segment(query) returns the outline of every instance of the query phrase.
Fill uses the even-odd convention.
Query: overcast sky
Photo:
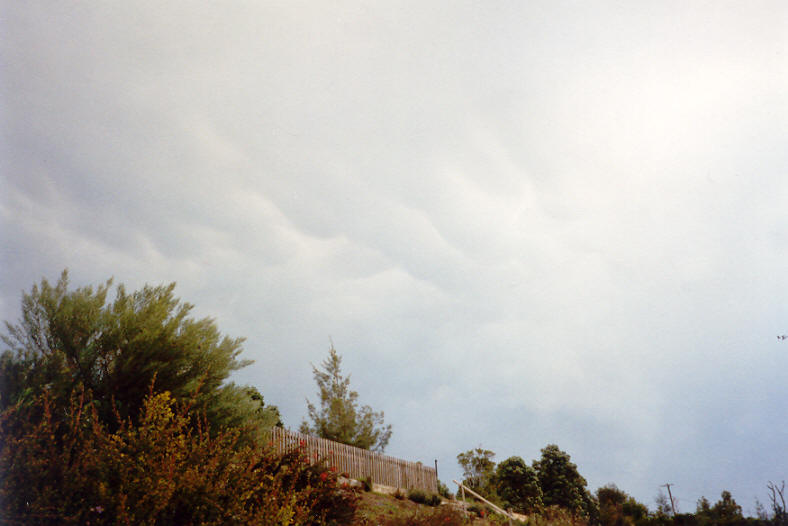
[[[256,386],[282,413],[286,425],[297,429],[316,390],[310,365],[325,359],[331,337],[362,402],[384,412],[394,431],[387,454],[438,465],[442,481],[461,477],[455,455],[481,444],[503,460],[515,454],[530,462],[551,442],[569,453],[592,490],[611,481],[652,508],[660,485],[670,482],[682,512],[692,512],[702,494],[715,503],[724,488],[751,514],[756,496],[766,503],[766,481],[788,479],[788,344],[775,337],[788,331],[788,7],[784,2],[548,2],[4,2],[0,21],[1,319],[16,321],[22,291],[69,268],[74,286],[114,280],[131,288],[177,281],[177,295],[196,305],[195,315],[215,317],[224,334],[247,337],[244,356],[256,361],[234,378]]]

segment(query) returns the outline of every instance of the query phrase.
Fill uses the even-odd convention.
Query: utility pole
[[[673,516],[675,517],[676,513],[675,508],[674,501],[671,493],[670,486],[676,484],[667,483],[662,486],[663,487],[667,487],[667,488],[669,495]]]

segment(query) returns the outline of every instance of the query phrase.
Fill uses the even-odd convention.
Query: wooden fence
[[[415,462],[411,462],[332,441],[277,427],[272,429],[272,442],[276,451],[282,453],[302,446],[309,455],[325,459],[329,465],[336,467],[340,473],[347,473],[350,478],[358,480],[368,476],[373,483],[403,489],[418,489],[437,494],[437,474],[435,469]]]

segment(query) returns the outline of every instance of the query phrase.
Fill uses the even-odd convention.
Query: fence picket
[[[315,459],[316,456],[327,461],[338,469],[340,473],[347,473],[349,477],[357,480],[369,476],[374,483],[405,489],[419,489],[435,493],[437,492],[437,475],[435,469],[424,465],[376,453],[370,451],[277,427],[272,429],[271,445],[279,453],[283,453],[303,445],[306,453],[310,459]]]

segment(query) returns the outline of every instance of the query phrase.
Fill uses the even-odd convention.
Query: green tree
[[[358,393],[350,389],[350,377],[342,375],[341,358],[332,345],[329,351],[329,355],[322,363],[322,370],[312,365],[314,378],[319,390],[320,404],[319,408],[307,400],[308,414],[312,422],[311,426],[305,419],[300,426],[300,432],[313,435],[365,449],[382,452],[388,443],[392,432],[391,425],[384,425],[384,412],[375,412],[368,406],[358,407]]]
[[[720,500],[712,506],[704,496],[697,503],[695,518],[698,525],[703,526],[732,526],[746,523],[741,508],[735,501],[729,491],[726,490],[722,492]]]
[[[736,502],[729,491],[726,490],[721,493],[721,498],[711,509],[712,513],[723,522],[731,522],[743,519],[742,518],[742,508]]]
[[[576,465],[570,461],[570,455],[560,450],[557,445],[551,444],[541,450],[541,458],[532,464],[536,471],[543,494],[543,501],[545,506],[558,506],[566,509],[576,515],[594,517],[597,512],[597,506],[586,489],[587,482],[579,473]]]
[[[495,462],[492,460],[496,454],[492,451],[484,449],[480,446],[457,455],[458,464],[463,468],[463,484],[486,497],[492,493],[491,483],[494,475]]]
[[[599,511],[599,521],[602,526],[632,526],[647,518],[648,514],[648,508],[620,489],[614,484],[610,484],[597,489],[596,494]]]
[[[516,455],[499,463],[495,470],[493,481],[497,493],[506,505],[521,513],[529,514],[540,509],[542,505],[542,493],[536,472],[532,467],[528,466],[524,460]]]
[[[195,398],[198,409],[205,412],[210,423],[216,428],[245,426],[248,438],[256,437],[280,421],[277,408],[264,405],[262,397],[256,389],[225,382],[230,373],[252,362],[238,359],[244,339],[222,336],[211,318],[195,320],[189,316],[192,305],[180,301],[173,293],[175,285],[147,287],[129,294],[122,284],[116,287],[114,299],[108,300],[112,279],[95,288],[89,286],[70,290],[68,274],[65,270],[54,286],[45,279],[22,297],[21,319],[14,325],[6,322],[7,333],[1,337],[7,347],[0,358],[0,408],[29,403],[37,393],[46,390],[57,400],[65,401],[76,386],[82,386],[91,392],[101,422],[116,426],[116,413],[122,420],[137,417],[154,378],[156,390],[170,392],[177,399]]]

